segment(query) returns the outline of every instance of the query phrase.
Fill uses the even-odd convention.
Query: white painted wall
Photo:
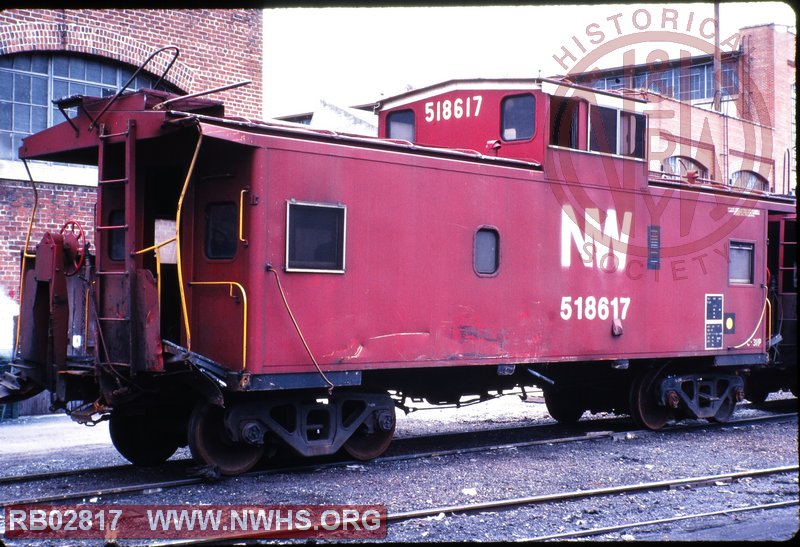
[[[0,360],[10,360],[12,353],[15,335],[14,324],[14,317],[18,315],[19,311],[19,307],[15,301],[8,297],[6,289],[0,285]]]

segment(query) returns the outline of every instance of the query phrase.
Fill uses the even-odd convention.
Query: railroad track
[[[760,510],[766,510],[798,505],[798,499],[772,503],[760,504],[737,508],[727,508],[723,510],[683,515],[645,521],[639,521],[616,525],[554,534],[523,539],[522,541],[543,541],[596,536],[648,526],[668,524],[677,522],[739,513]]]
[[[561,435],[565,429],[588,437],[601,436],[627,431],[638,433],[631,428],[634,423],[627,417],[611,416],[611,417],[584,420],[570,426],[551,423],[521,426],[476,429],[464,431],[439,432],[433,435],[410,435],[395,438],[387,455],[372,461],[385,461],[389,459],[408,459],[408,455],[391,455],[398,451],[407,451],[406,445],[417,443],[423,445],[430,445],[432,440],[443,441],[447,444],[456,444],[462,439],[484,436],[513,436],[529,438],[533,435],[538,439],[507,444],[520,447],[532,442],[547,439],[551,432]],[[129,471],[127,470],[141,469],[131,463],[91,468],[68,469],[18,475],[0,476],[0,486],[22,482],[33,482],[93,473]],[[694,428],[722,427],[728,424],[746,423],[752,420],[758,421],[778,419],[797,413],[774,414],[752,418],[742,418],[724,423],[711,423],[701,420],[666,426],[661,432]],[[796,400],[783,400],[769,401],[756,407],[748,403],[737,405],[739,410],[758,408],[767,411],[785,409],[791,403],[796,404]],[[191,458],[168,460],[160,467],[190,468],[194,462]],[[430,451],[428,455],[434,454],[453,453],[452,449],[442,451]],[[300,469],[316,468],[320,463],[315,463]]]
[[[387,516],[387,523],[392,523],[414,519],[426,518],[444,513],[471,513],[495,509],[505,509],[521,507],[542,503],[568,501],[602,496],[668,489],[683,486],[702,486],[716,483],[720,481],[730,481],[748,477],[755,477],[796,472],[800,469],[798,465],[769,468],[694,477],[672,479],[611,487],[566,492],[527,497],[522,497],[477,503],[428,508],[420,510],[396,513]],[[797,504],[799,500],[795,500],[791,503]]]
[[[537,505],[644,492],[651,492],[681,487],[700,487],[747,478],[752,478],[783,474],[796,473],[800,467],[795,465],[700,476],[688,477],[594,489],[563,492],[526,497],[521,497],[474,503],[443,506],[387,514],[386,523],[388,528],[406,521],[427,519],[444,515],[463,515],[495,510],[507,510]],[[525,538],[520,541],[539,541],[593,536],[638,527],[739,512],[770,509],[798,505],[798,499],[765,504],[761,504],[740,508],[676,516],[668,518],[620,524],[606,527],[572,531],[563,533]],[[263,531],[253,532],[227,535],[214,538],[190,539],[156,543],[156,547],[174,547],[215,543],[223,539],[227,542],[233,541],[242,542],[270,539]]]
[[[632,429],[633,422],[627,417],[610,416],[612,417],[584,420],[570,426],[550,423],[533,425],[478,429],[463,431],[440,432],[432,435],[412,435],[395,438],[387,454],[372,461],[386,461],[408,459],[416,456],[405,454],[410,451],[407,445],[417,444],[429,447],[433,440],[442,445],[457,444],[462,440],[484,436],[489,437],[524,437],[525,441],[498,444],[497,447],[522,447],[532,444],[541,444],[540,441],[555,442],[566,442],[558,437],[553,441],[550,434],[562,435],[565,429],[574,433],[575,440],[607,436],[622,432],[630,432],[636,434],[648,434],[652,432]],[[77,476],[95,473],[128,471],[142,469],[132,464],[118,464],[120,465],[75,469],[68,469],[18,475],[0,476],[0,486],[24,482],[32,482]],[[725,425],[777,419],[797,414],[795,413],[773,414],[751,418],[742,418],[724,423],[711,423],[701,420],[666,426],[661,432],[680,431],[690,428],[724,427]],[[296,469],[300,470],[313,469],[325,464],[338,465],[358,462],[347,461],[343,462],[329,457],[317,459],[312,463],[304,466],[281,466],[278,470]],[[160,468],[173,467],[177,470],[188,470],[194,465],[191,458],[168,460]],[[773,409],[777,410],[787,408],[789,400],[773,400],[761,405],[757,408],[766,410]],[[426,456],[452,454],[460,449],[434,450],[419,454]],[[736,407],[742,410],[756,407],[750,404],[743,404]],[[481,446],[475,450],[484,450]],[[263,472],[256,470],[256,474]]]
[[[588,431],[583,434],[556,438],[548,437],[509,443],[493,444],[485,444],[469,447],[457,446],[453,448],[429,451],[392,454],[373,459],[371,463],[393,462],[463,454],[516,449],[539,445],[578,442],[612,438],[621,435],[632,434],[636,436],[655,434],[666,434],[700,428],[715,428],[763,422],[774,422],[797,417],[797,413],[785,413],[734,420],[724,423],[698,423],[676,424],[656,433],[646,430],[625,430],[619,431],[603,430]],[[27,505],[130,494],[154,492],[166,489],[194,485],[221,478],[202,468],[197,470],[198,475],[183,478],[79,491],[72,491],[27,498],[0,501],[0,507],[12,505]],[[344,467],[350,465],[365,465],[364,462],[349,460],[328,461],[318,461],[298,466],[283,466],[275,468],[252,471],[240,476],[253,477],[279,473],[296,472],[308,472],[327,468]],[[42,473],[44,474],[3,478],[5,484],[40,481],[102,471],[120,471],[135,467],[123,465],[95,469]],[[171,462],[174,466],[184,465],[192,460],[178,460]],[[449,434],[457,438],[475,432]],[[492,434],[503,430],[487,430]],[[426,437],[414,437],[414,442]],[[436,434],[437,439],[448,436]],[[404,439],[397,439],[401,444]]]

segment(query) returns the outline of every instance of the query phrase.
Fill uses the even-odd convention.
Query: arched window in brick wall
[[[697,161],[691,158],[683,156],[672,156],[665,159],[662,166],[664,174],[682,178],[686,177],[688,171],[696,171],[700,179],[707,179],[709,176],[709,169]]]
[[[741,170],[733,173],[731,177],[731,186],[750,190],[752,189],[765,191],[769,189],[769,183],[767,179],[755,172],[747,170]]]
[[[53,105],[52,100],[73,95],[106,96],[115,94],[133,75],[135,68],[129,65],[98,57],[65,53],[35,52],[0,56],[0,160],[17,160],[22,138],[65,120],[58,109]],[[128,89],[150,88],[156,82],[157,78],[142,71]],[[179,92],[172,85],[162,83],[159,87],[175,92]],[[71,116],[77,113],[72,109]]]

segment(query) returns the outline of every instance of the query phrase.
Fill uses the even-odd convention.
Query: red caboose
[[[743,373],[776,366],[778,340],[771,318],[767,262],[786,268],[789,240],[765,242],[774,224],[784,236],[794,224],[794,202],[788,198],[648,176],[646,119],[637,100],[608,94],[589,102],[573,87],[540,79],[454,82],[391,99],[381,106],[381,140],[291,126],[225,119],[221,103],[146,90],[105,99],[74,97],[60,106],[79,108],[75,118],[26,139],[19,157],[99,165],[95,245],[82,241],[80,228],[68,221],[60,234],[47,234],[25,264],[19,349],[10,397],[48,387],[57,405],[84,400],[86,408],[71,412],[81,422],[108,415],[114,444],[131,462],[160,463],[187,441],[196,459],[231,475],[249,469],[276,442],[307,456],[332,453],[342,448],[357,458],[371,458],[385,451],[394,430],[394,407],[413,397],[444,404],[525,385],[542,385],[552,415],[573,422],[586,410],[617,409],[656,430],[676,414],[727,420],[744,390]]]

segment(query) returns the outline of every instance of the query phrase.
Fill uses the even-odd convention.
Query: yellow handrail
[[[23,159],[23,163],[28,174],[29,178],[34,194],[34,204],[31,213],[26,236],[22,251],[20,276],[19,297],[19,303],[20,307],[19,318],[17,324],[15,347],[15,352],[19,351],[19,346],[21,334],[22,316],[22,311],[26,262],[26,258],[33,258],[37,255],[28,253],[28,249],[33,225],[38,205],[38,191],[28,165],[27,160]]]
[[[182,188],[177,207],[175,232],[176,254],[178,281],[181,304],[181,308],[184,321],[184,326],[186,334],[186,342],[187,350],[191,350],[191,333],[187,308],[185,290],[183,281],[181,251],[180,240],[180,230],[183,202],[187,192],[190,180],[194,170],[201,145],[203,137],[202,131],[198,125],[199,136],[197,144]]]
[[[177,236],[173,236],[173,237],[161,242],[146,248],[134,252],[134,254],[142,254],[151,250],[155,251],[164,246],[177,240]]]
[[[212,286],[227,285],[229,288],[229,295],[233,298],[233,287],[236,287],[241,292],[243,301],[243,324],[242,347],[242,370],[246,370],[247,346],[247,333],[248,327],[247,320],[248,314],[247,309],[247,297],[245,289],[240,283],[231,281],[207,281],[203,282],[199,281],[193,281],[189,283],[190,286],[199,285]]]

